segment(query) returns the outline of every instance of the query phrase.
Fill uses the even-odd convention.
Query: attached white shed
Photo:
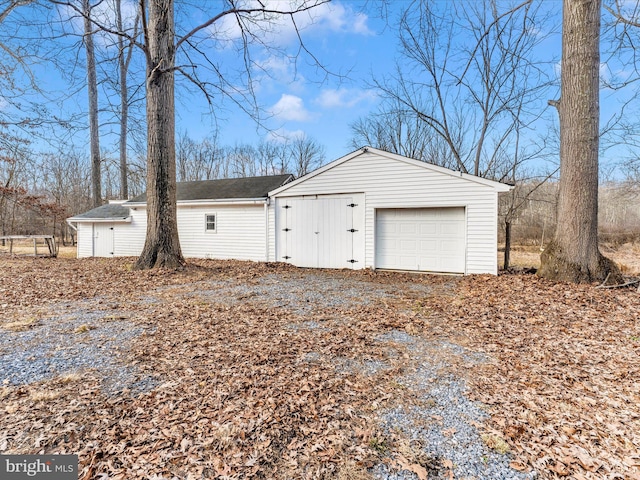
[[[479,273],[497,273],[497,209],[498,193],[509,191],[508,185],[447,169],[372,148],[366,147],[343,157],[270,193],[274,215],[275,243],[270,250],[269,258],[303,267],[338,268],[367,268],[466,274]]]
[[[79,215],[67,219],[68,223],[77,230],[77,257],[111,257],[116,256],[116,230],[121,230],[123,226],[130,226],[132,219],[130,210],[122,205],[125,201],[113,201],[108,204],[101,206]]]
[[[280,186],[293,179],[293,175],[283,175],[198,181],[177,183],[177,219],[179,235],[183,256],[191,258],[208,258],[264,261],[267,256],[269,226],[268,191]],[[71,218],[66,221],[78,230],[78,257],[138,256],[144,247],[147,223],[146,194],[130,200],[102,206]]]

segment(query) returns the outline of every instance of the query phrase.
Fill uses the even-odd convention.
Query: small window
[[[217,224],[216,219],[216,215],[214,214],[207,214],[205,217],[205,228],[206,232],[216,232]]]

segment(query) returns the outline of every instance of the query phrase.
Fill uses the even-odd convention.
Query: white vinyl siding
[[[188,206],[178,206],[177,216],[179,236],[183,255],[190,258],[207,258],[264,261],[266,245],[265,216],[264,204],[254,205],[223,205],[215,207],[216,223],[216,231],[214,236],[203,225],[206,215],[212,213],[211,206],[194,207]]]
[[[467,217],[466,234],[466,273],[497,273],[497,192],[493,187],[464,178],[449,174],[367,151],[288,188],[277,194],[278,199],[293,196],[350,193],[356,191],[365,192],[365,262],[358,268],[375,267],[375,209],[390,208],[459,207],[465,207]]]
[[[144,243],[146,232],[146,211],[142,210],[142,215],[132,216],[132,222],[78,222],[77,227],[77,258],[124,256],[136,256],[141,253]]]
[[[275,204],[276,202],[272,200],[267,208],[267,236],[268,234],[266,249],[266,261],[277,261],[276,254],[276,230],[277,232],[276,223],[276,209]]]
[[[82,258],[93,257],[93,223],[77,223],[77,257]]]
[[[206,230],[206,215],[213,215],[211,206],[193,207],[178,205],[177,216],[179,235],[183,255],[188,258],[212,258],[262,261],[266,260],[266,210],[263,203],[253,205],[221,205],[215,207],[215,235]],[[103,256],[112,256],[94,252],[93,239],[94,224],[99,230],[105,225],[113,226],[113,256],[137,256],[141,254],[146,236],[147,215],[146,208],[138,206],[131,210],[131,222],[110,224],[102,223],[78,223],[78,257]]]
[[[145,243],[147,222],[147,213],[146,208],[137,207],[130,210],[131,219],[131,223],[124,223],[116,224],[115,229],[114,244],[115,256],[140,256]]]

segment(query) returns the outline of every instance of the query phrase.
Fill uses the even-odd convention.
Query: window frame
[[[205,233],[217,233],[218,221],[217,213],[213,212],[214,213],[206,213],[204,216],[204,225]],[[209,217],[213,217],[213,227],[215,227],[211,229],[209,228],[210,220],[209,222]]]

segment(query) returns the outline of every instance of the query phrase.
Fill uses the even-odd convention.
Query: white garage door
[[[364,267],[363,228],[363,205],[359,194],[309,197],[297,197],[277,200],[278,256],[278,260],[287,262],[300,267],[325,268],[352,268],[356,269]]]
[[[375,239],[376,257],[375,268],[454,273],[465,273],[465,211],[463,206],[458,208],[428,208],[382,209],[376,210],[376,235]]]

